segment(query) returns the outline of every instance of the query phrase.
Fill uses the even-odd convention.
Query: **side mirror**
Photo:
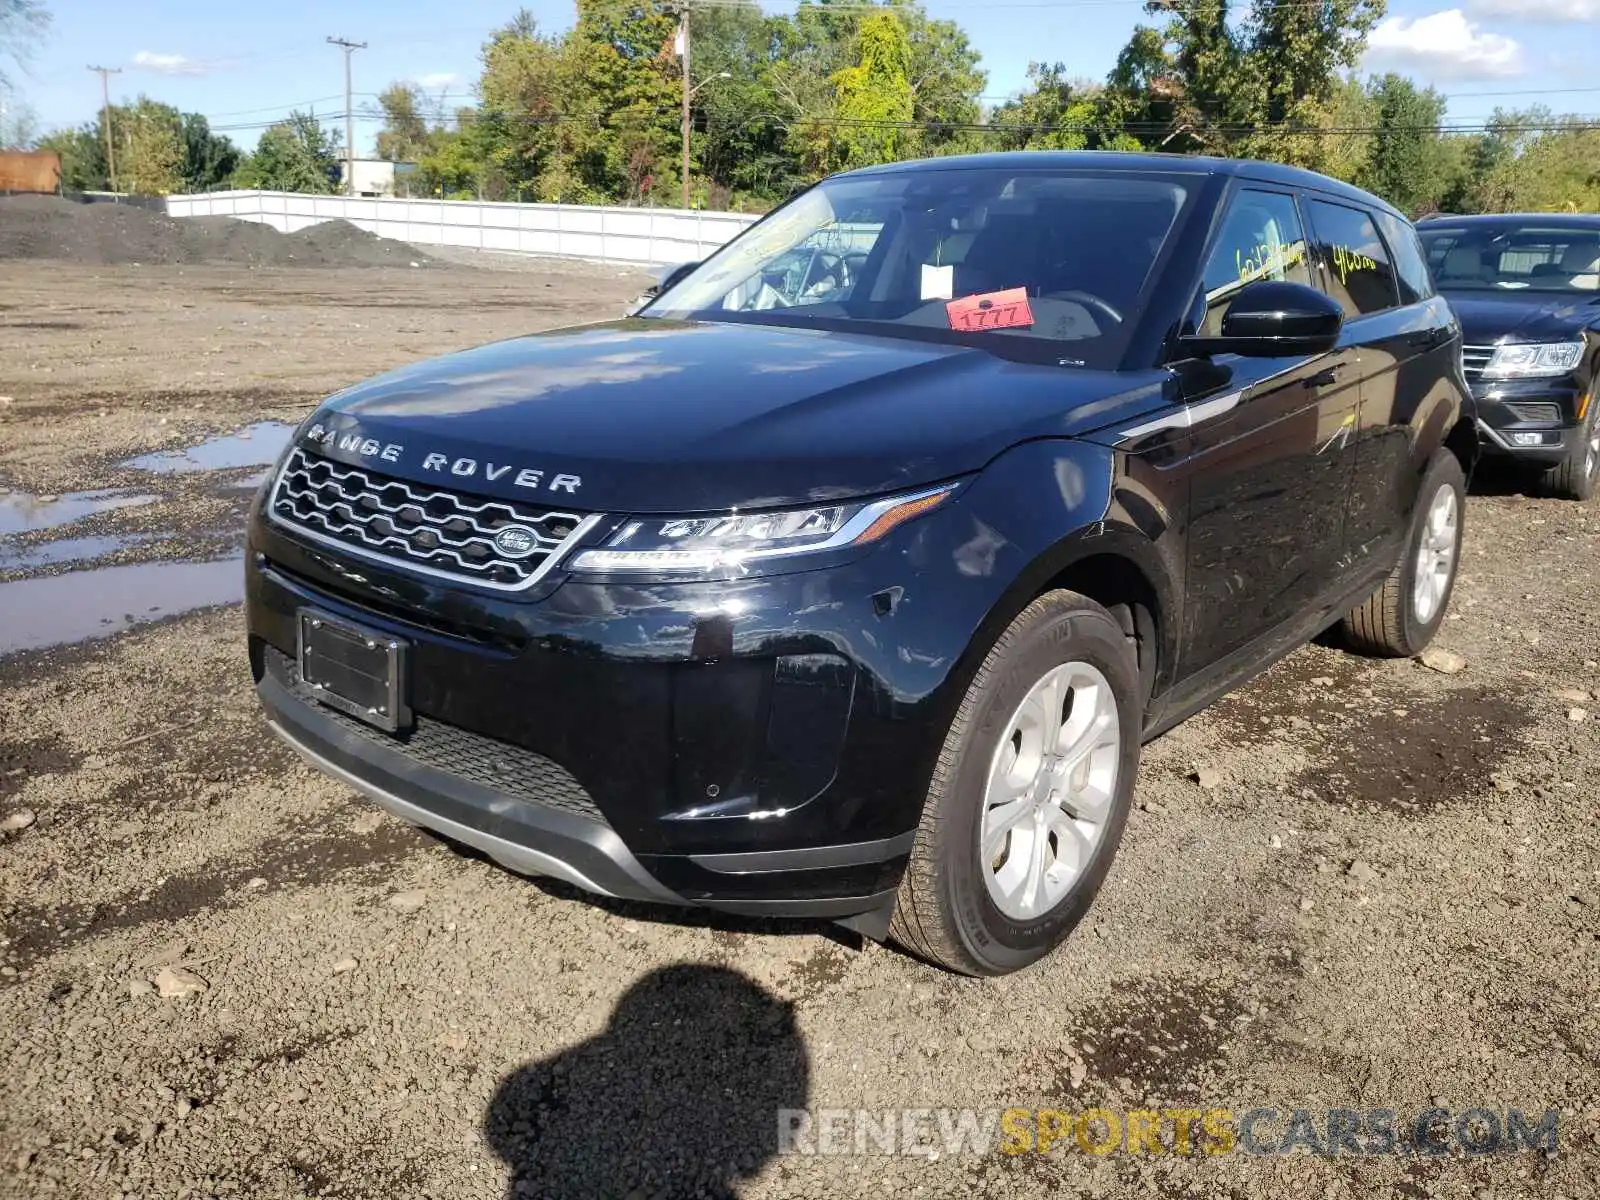
[[[657,274],[657,281],[653,290],[648,293],[653,296],[669,289],[701,264],[698,260],[676,264],[660,269]]]
[[[655,283],[645,288],[630,304],[625,315],[630,316],[635,315],[650,303],[662,292],[673,286],[689,273],[700,265],[699,260],[671,265],[658,269]]]
[[[1199,358],[1227,352],[1249,357],[1283,357],[1319,354],[1334,349],[1343,323],[1343,311],[1337,302],[1324,293],[1306,285],[1284,281],[1262,280],[1241,287],[1223,318],[1220,336],[1184,336],[1179,343],[1185,353]]]

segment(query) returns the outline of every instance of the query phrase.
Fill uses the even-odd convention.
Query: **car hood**
[[[1171,380],[1165,372],[1111,373],[1009,361],[979,349],[883,336],[831,333],[763,325],[635,318],[597,326],[532,335],[406,366],[333,395],[301,428],[297,437],[333,459],[470,493],[556,503],[579,510],[640,513],[685,512],[798,504],[893,492],[975,471],[1013,443],[1035,437],[1068,436],[1158,407]]]
[[[1600,305],[1587,298],[1534,293],[1529,291],[1447,291],[1443,292],[1462,325],[1464,343],[1470,345],[1490,345],[1503,341],[1523,343],[1568,340],[1600,321]]]

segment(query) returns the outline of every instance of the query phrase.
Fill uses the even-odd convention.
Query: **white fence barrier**
[[[668,264],[702,259],[757,219],[749,214],[668,209],[326,196],[260,191],[233,191],[167,197],[167,213],[173,217],[226,216],[270,224],[282,232],[292,232],[326,220],[343,219],[368,232],[422,246],[441,245],[531,255],[554,255],[633,264]]]

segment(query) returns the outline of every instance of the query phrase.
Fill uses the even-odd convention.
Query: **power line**
[[[206,114],[206,121],[211,122],[219,118],[253,115],[264,113],[288,113],[318,104],[335,102],[340,98],[336,95],[298,101],[287,104],[270,105],[258,108]],[[356,93],[356,95],[371,95],[367,93]]]

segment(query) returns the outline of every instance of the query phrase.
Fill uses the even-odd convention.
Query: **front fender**
[[[941,540],[948,544],[957,578],[988,579],[996,586],[980,590],[981,601],[962,614],[967,648],[946,678],[945,706],[951,714],[999,633],[1033,600],[1067,574],[1081,591],[1095,579],[1091,558],[1120,559],[1141,577],[1153,602],[1158,652],[1154,692],[1159,695],[1171,682],[1180,624],[1185,500],[1180,473],[1167,471],[1142,456],[1074,439],[1049,439],[1022,443],[996,458],[964,489],[960,502],[942,523]]]

